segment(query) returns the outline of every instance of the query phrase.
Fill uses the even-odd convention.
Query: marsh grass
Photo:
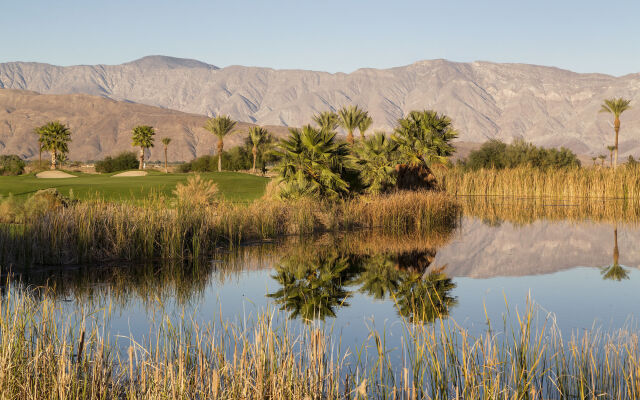
[[[82,202],[55,209],[27,221],[23,230],[17,230],[7,225],[0,225],[0,262],[6,264],[75,264],[111,260],[194,259],[211,254],[215,249],[258,240],[272,239],[288,235],[305,235],[315,233],[370,229],[396,235],[452,230],[457,226],[460,215],[460,208],[457,202],[445,194],[428,192],[398,192],[392,194],[370,197],[362,197],[339,202],[324,202],[306,198],[296,201],[260,200],[245,206],[222,201],[210,207],[180,206],[171,209],[162,197],[151,198],[141,205],[100,201]]]
[[[560,221],[589,221],[615,223],[636,224],[640,223],[640,200],[632,199],[546,199],[534,198],[518,199],[506,197],[468,196],[459,196],[458,200],[462,207],[464,216],[479,218],[492,224],[507,221],[519,225],[529,224],[539,220]]]
[[[543,169],[527,167],[497,170],[493,169],[487,170],[467,171],[461,168],[453,168],[439,172],[439,177],[447,192],[453,195],[470,195],[524,197],[586,198],[617,198],[636,199],[640,198],[640,168],[622,166],[615,169],[599,167],[560,169]]]
[[[184,319],[162,319],[152,326],[146,339],[112,338],[106,329],[107,311],[102,315],[87,313],[67,315],[50,299],[34,300],[28,291],[9,289],[0,302],[0,396],[4,399],[20,398],[151,399],[365,399],[640,399],[640,350],[637,331],[623,329],[608,333],[595,329],[563,339],[551,317],[539,314],[533,306],[504,320],[502,329],[496,330],[490,325],[476,337],[450,319],[427,325],[404,323],[401,346],[388,347],[388,332],[372,329],[361,345],[349,350],[322,325],[292,325],[268,310],[237,323],[226,322],[222,319],[203,325]]]

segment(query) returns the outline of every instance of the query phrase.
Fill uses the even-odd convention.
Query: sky
[[[585,0],[442,0],[438,1],[282,0],[259,1],[239,0],[220,1],[188,0],[179,1],[147,0],[72,1],[0,0],[0,62],[33,61],[62,65],[91,64],[117,64],[156,54],[197,59],[220,67],[235,65],[270,67],[278,69],[307,69],[332,72],[351,72],[359,68],[386,68],[405,65],[421,60],[442,58],[462,62],[476,61],[511,62],[554,66],[579,72],[596,72],[618,75],[640,72],[640,0],[619,0],[612,2]]]

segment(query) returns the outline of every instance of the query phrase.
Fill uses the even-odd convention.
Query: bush
[[[252,166],[252,152],[245,147],[235,147],[227,151],[224,152],[222,158],[222,167],[224,171],[250,170]],[[218,170],[218,156],[205,155],[197,158],[191,161],[178,166],[178,172],[214,172]]]
[[[137,169],[139,165],[139,160],[134,152],[122,152],[114,157],[108,156],[103,160],[99,161],[95,163],[95,168],[96,172],[109,173],[119,171],[129,170],[133,169]]]
[[[580,167],[580,162],[575,154],[570,150],[563,147],[559,149],[551,148],[550,149],[539,147],[521,140],[516,140],[511,144],[507,144],[499,140],[494,139],[484,143],[479,149],[471,152],[466,160],[459,162],[464,168],[474,170],[483,169],[497,169],[514,168],[522,166],[527,166],[544,169],[549,168],[561,168]]]
[[[19,175],[23,173],[25,168],[25,163],[19,156],[15,155],[2,155],[0,158],[0,175],[4,176],[13,175]]]
[[[216,201],[218,196],[218,189],[217,184],[210,180],[202,179],[200,175],[196,175],[188,178],[186,184],[179,183],[173,193],[176,195],[178,204],[182,206],[193,207],[200,207],[213,205]]]

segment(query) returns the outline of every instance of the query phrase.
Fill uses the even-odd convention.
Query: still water
[[[368,233],[347,234],[251,245],[218,254],[210,260],[196,264],[158,262],[145,265],[117,265],[73,267],[65,270],[42,268],[14,275],[13,285],[36,287],[43,296],[54,296],[66,314],[98,315],[108,310],[111,335],[138,338],[148,336],[152,322],[166,318],[206,323],[224,321],[242,324],[264,311],[275,318],[295,325],[318,324],[340,336],[343,344],[356,346],[365,340],[372,327],[385,332],[391,342],[400,337],[403,323],[432,323],[440,318],[448,319],[476,333],[485,330],[488,318],[495,325],[514,320],[516,312],[523,312],[530,300],[535,306],[542,322],[555,323],[565,337],[594,326],[606,330],[635,326],[640,313],[640,224],[613,218],[570,217],[571,210],[552,204],[533,217],[530,210],[506,216],[472,210],[466,213],[456,231],[427,237],[391,237]]]

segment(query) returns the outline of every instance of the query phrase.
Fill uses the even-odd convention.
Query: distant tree
[[[576,167],[580,166],[580,162],[575,154],[571,151],[565,148],[555,149],[553,148],[549,149],[535,146],[520,139],[508,145],[496,138],[486,142],[478,149],[471,152],[467,158],[462,164],[466,168],[476,170],[481,168],[490,169],[517,168],[515,167],[526,166],[543,169],[552,168],[554,169]]]
[[[123,152],[113,157],[107,156],[102,160],[95,162],[95,168],[96,172],[109,173],[119,171],[124,171],[134,169],[139,166],[139,160],[135,153],[136,152]]]
[[[168,173],[168,159],[167,155],[168,151],[168,145],[171,143],[172,139],[167,137],[165,137],[161,139],[162,144],[164,145],[165,165],[165,173]]]
[[[208,119],[204,127],[206,130],[218,137],[217,149],[218,159],[218,172],[222,172],[222,156],[224,148],[224,143],[223,141],[226,136],[232,133],[233,129],[236,125],[236,121],[234,121],[228,116],[219,116]]]
[[[63,124],[57,121],[52,121],[36,129],[40,136],[41,144],[41,148],[50,152],[51,156],[51,169],[57,169],[57,159],[58,155],[65,155],[68,151],[68,144],[71,140],[71,132],[69,128]]]
[[[601,166],[605,167],[604,166],[604,163],[606,159],[606,155],[599,155],[598,157],[601,161]]]
[[[339,119],[338,120],[339,125],[343,127],[347,132],[347,142],[351,145],[353,145],[354,141],[353,133],[359,126],[361,122],[367,115],[366,111],[361,109],[357,106],[342,107],[338,112]]]
[[[339,122],[339,116],[335,112],[331,111],[326,111],[314,115],[312,119],[318,125],[320,129],[326,132],[334,132],[339,125],[338,120]]]
[[[269,135],[269,133],[264,127],[255,126],[250,128],[249,133],[249,138],[251,142],[252,146],[251,152],[253,156],[252,171],[254,174],[256,171],[256,163],[258,155],[259,147],[262,144],[266,142]]]
[[[607,148],[610,152],[610,166],[613,167],[613,153],[615,149],[615,146],[607,146]]]
[[[617,165],[618,155],[618,139],[620,128],[620,117],[623,112],[631,108],[630,105],[630,100],[622,98],[613,98],[611,99],[605,99],[603,104],[602,104],[600,112],[604,112],[608,113],[613,114],[614,118],[615,144],[615,156],[613,165],[615,169]]]
[[[43,138],[44,132],[40,129],[43,127],[37,127],[39,128],[35,128],[33,132],[38,136],[39,156],[39,161],[38,165],[40,169],[42,162],[42,154],[43,148],[44,136]]]
[[[592,157],[593,162],[593,166],[597,165],[596,164],[597,157],[595,156]]]
[[[368,114],[363,117],[358,126],[358,127],[362,141],[363,140],[365,139],[365,133],[369,128],[372,124],[373,120]]]
[[[133,128],[132,133],[132,145],[135,147],[140,147],[139,164],[139,168],[141,171],[144,167],[144,150],[154,146],[154,140],[155,130],[153,127],[145,125],[141,125]]]
[[[0,155],[0,176],[15,175],[19,175],[23,173],[25,168],[25,162],[17,155]]]

